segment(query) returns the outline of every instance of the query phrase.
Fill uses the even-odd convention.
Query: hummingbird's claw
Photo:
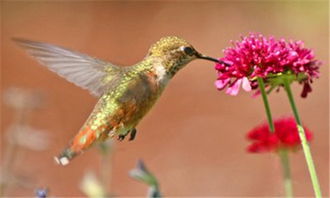
[[[134,127],[133,129],[132,129],[128,131],[124,134],[119,134],[117,139],[120,141],[123,141],[128,134],[130,134],[129,141],[131,141],[135,139],[137,131]]]
[[[130,136],[129,141],[131,141],[135,139],[137,131],[134,127],[130,132]]]
[[[121,134],[117,136],[119,137],[117,138],[119,141],[123,141],[125,139],[126,135]]]

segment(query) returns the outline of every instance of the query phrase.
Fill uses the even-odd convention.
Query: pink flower
[[[310,49],[304,48],[304,43],[301,41],[291,41],[287,42],[283,39],[277,40],[273,37],[267,38],[260,34],[251,34],[242,38],[241,41],[232,42],[234,46],[224,50],[225,57],[219,59],[224,62],[216,64],[215,68],[218,72],[218,77],[215,85],[220,90],[227,88],[226,94],[237,95],[241,86],[246,91],[250,91],[258,88],[257,77],[263,78],[268,88],[272,89],[283,84],[282,78],[287,78],[290,82],[297,81],[304,84],[303,90],[301,96],[306,97],[311,90],[310,84],[314,78],[318,78],[320,62],[314,59],[314,52]]]
[[[296,123],[293,117],[284,118],[280,119],[274,121],[275,130],[276,131],[272,133],[269,129],[268,124],[263,124],[255,128],[248,132],[247,138],[252,141],[252,144],[248,146],[247,150],[252,153],[267,152],[272,151],[276,151],[280,149],[289,149],[294,150],[299,148],[301,142],[299,136]],[[308,129],[304,127],[307,140],[310,141],[312,138],[312,133]]]

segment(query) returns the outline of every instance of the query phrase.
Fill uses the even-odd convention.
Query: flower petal
[[[227,79],[223,80],[220,79],[215,82],[215,87],[216,85],[217,89],[221,90],[227,85],[230,80],[231,79]]]
[[[312,89],[309,83],[307,82],[305,82],[303,88],[303,92],[302,90],[301,96],[302,98],[306,98],[309,92],[312,92]]]
[[[247,77],[244,77],[242,80],[242,88],[246,91],[248,92],[252,90],[250,83],[250,82]]]
[[[235,96],[238,94],[240,88],[241,82],[242,84],[242,79],[238,79],[231,87],[227,88],[226,93],[230,95]]]

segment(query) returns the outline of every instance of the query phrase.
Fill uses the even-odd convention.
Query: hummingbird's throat
[[[154,70],[156,77],[156,81],[159,83],[163,83],[168,81],[169,79],[166,68],[165,67],[165,66],[161,64],[158,64],[154,66]]]

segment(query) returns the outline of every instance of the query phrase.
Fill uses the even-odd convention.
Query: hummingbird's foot
[[[130,132],[130,136],[129,141],[131,141],[135,139],[137,131],[134,127]]]
[[[117,138],[119,141],[123,141],[125,139],[126,135],[127,134],[123,135],[125,134],[121,134],[117,136],[119,137]]]
[[[132,129],[128,131],[124,134],[119,134],[117,139],[120,141],[123,141],[128,134],[130,134],[129,141],[131,141],[135,139],[137,131],[134,127],[133,129]]]

